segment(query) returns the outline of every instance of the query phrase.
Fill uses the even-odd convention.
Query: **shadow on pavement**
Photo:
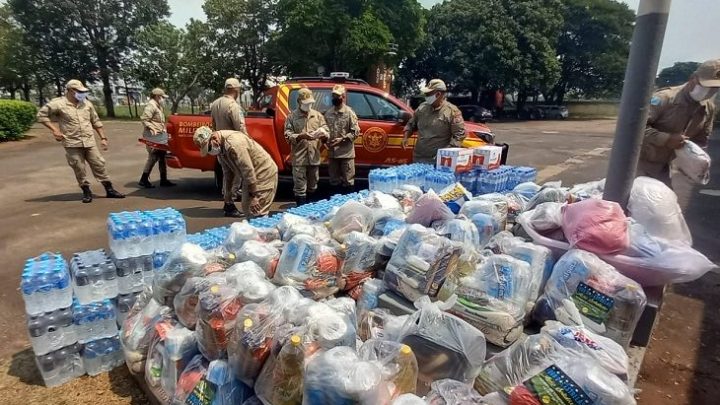
[[[192,218],[219,218],[223,217],[222,201],[217,201],[216,206],[206,207],[200,206],[181,209],[179,211],[185,216]]]
[[[78,192],[72,193],[68,193],[53,195],[49,195],[25,200],[25,202],[67,202],[76,201],[81,202],[82,195],[82,191],[78,189]],[[95,196],[100,197],[103,195],[96,195]]]
[[[12,354],[11,363],[8,370],[8,375],[18,378],[20,382],[28,385],[39,386],[44,386],[42,378],[35,362],[35,357],[31,348]]]
[[[212,179],[184,178],[170,180],[177,184],[175,187],[159,187],[159,181],[153,181],[156,187],[152,189],[141,188],[136,181],[129,182],[123,185],[123,192],[128,196],[142,197],[157,200],[176,200],[189,199],[203,201],[218,201],[221,197]]]
[[[720,312],[717,307],[720,300],[720,274],[713,272],[692,283],[677,285],[672,288],[675,293],[704,303],[700,334],[700,347],[696,348],[696,361],[689,395],[691,404],[707,404],[716,403],[720,395],[720,342]],[[709,144],[708,152],[715,162],[711,168],[711,181],[708,185],[696,186],[685,216],[693,236],[694,247],[705,255],[716,264],[720,263],[720,196],[702,193],[706,190],[720,190],[720,130],[716,130]]]

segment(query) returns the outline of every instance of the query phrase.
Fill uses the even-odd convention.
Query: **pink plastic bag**
[[[629,245],[628,221],[622,209],[617,203],[601,200],[589,199],[563,207],[563,232],[572,246],[598,254],[613,254],[621,252],[627,249]]]

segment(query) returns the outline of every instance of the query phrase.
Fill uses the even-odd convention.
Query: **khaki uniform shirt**
[[[298,109],[294,110],[286,119],[284,135],[291,147],[292,159],[291,165],[296,166],[317,166],[321,164],[320,149],[320,141],[316,139],[314,140],[301,140],[297,139],[300,134],[305,133],[309,134],[321,128],[326,133],[330,132],[323,116],[320,112],[311,108],[307,115]]]
[[[712,132],[715,106],[711,99],[700,102],[693,100],[683,86],[674,87],[661,89],[653,95],[650,105],[648,118],[641,153],[641,160],[656,163],[668,164],[675,158],[675,151],[665,146],[671,135],[678,134],[684,134],[692,141],[701,146],[706,146],[708,138]]]
[[[59,97],[52,100],[40,109],[37,115],[38,123],[44,123],[54,121],[58,122],[60,129],[64,136],[62,143],[64,147],[68,148],[77,147],[83,147],[87,148],[96,146],[94,131],[95,128],[102,128],[103,126],[95,109],[91,102],[87,100],[75,106],[65,97]]]
[[[405,132],[413,133],[418,130],[418,136],[415,145],[413,158],[415,162],[428,163],[435,163],[438,149],[450,147],[460,147],[466,136],[464,120],[459,109],[445,100],[438,108],[433,108],[431,104],[424,103],[419,106],[405,128]]]
[[[255,186],[256,191],[262,191],[273,189],[276,185],[276,179],[278,172],[277,166],[271,157],[264,148],[242,131],[223,130],[219,132],[224,141],[218,159],[224,170],[231,170],[237,175],[243,177],[244,187]],[[232,192],[234,180],[231,176],[224,176],[224,193]]]
[[[235,99],[229,96],[222,96],[214,101],[210,106],[210,110],[212,119],[212,129],[216,131],[227,130],[241,131],[247,133],[245,122],[244,115],[240,106]]]
[[[336,139],[342,139],[342,142],[338,144],[335,148],[329,149],[329,158],[350,159],[355,158],[355,150],[354,145],[355,139],[360,135],[360,129],[357,116],[351,108],[344,104],[339,110],[333,107],[326,111],[324,116],[329,129],[329,141]]]
[[[151,99],[146,106],[140,118],[145,128],[145,135],[148,136],[152,135],[152,129],[157,133],[161,133],[166,132],[166,126],[165,122],[166,120],[163,108],[155,99]]]

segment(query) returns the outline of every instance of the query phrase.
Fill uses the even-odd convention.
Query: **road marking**
[[[38,213],[34,213],[29,216],[33,217],[39,216],[42,215]]]
[[[699,192],[699,193],[705,195],[716,197],[720,197],[720,190],[706,189],[704,189]]]
[[[557,131],[543,131],[540,133],[545,134],[558,134],[561,132]]]
[[[600,148],[596,148],[580,155],[574,156],[559,164],[546,167],[538,172],[537,177],[537,182],[540,184],[544,183],[547,179],[554,177],[569,169],[584,163],[588,158],[605,156],[611,149],[606,147],[602,147]]]

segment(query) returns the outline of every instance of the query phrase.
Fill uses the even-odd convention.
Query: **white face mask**
[[[221,150],[220,146],[215,144],[211,143],[208,152],[209,155],[216,156],[220,154]]]
[[[311,107],[311,104],[309,103],[301,103],[300,108],[303,112],[309,112]]]
[[[88,93],[75,92],[75,96],[74,94],[76,100],[81,103],[85,101],[88,95]]]
[[[428,96],[425,97],[425,101],[429,104],[434,104],[437,99],[437,95],[435,94]]]
[[[695,84],[694,88],[693,89],[690,93],[690,97],[694,100],[698,102],[704,101],[708,98],[709,98],[711,88],[705,87],[699,84]]]

